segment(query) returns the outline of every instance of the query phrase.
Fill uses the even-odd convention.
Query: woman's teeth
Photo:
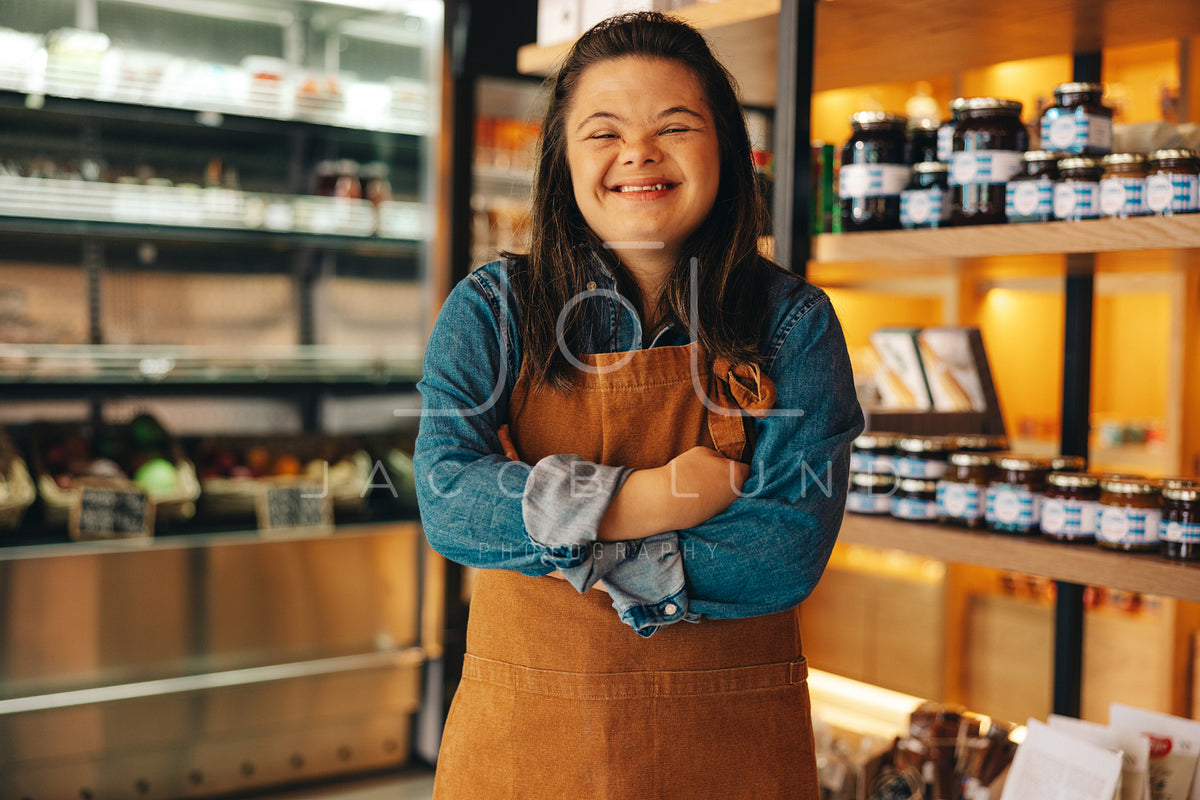
[[[653,184],[655,185],[641,186],[621,186],[617,187],[617,192],[638,192],[663,190],[669,188],[672,184]]]

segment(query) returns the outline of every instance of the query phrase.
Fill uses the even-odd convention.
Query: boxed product
[[[922,328],[917,337],[920,356],[934,409],[938,411],[987,411],[987,406],[984,382],[988,373],[981,335],[977,328],[954,327]]]
[[[918,343],[919,328],[883,328],[872,333],[870,339],[872,345],[879,357],[875,378],[881,401],[881,408],[885,410],[908,410],[923,411],[931,409],[933,405]]]
[[[193,455],[198,468],[201,487],[200,513],[207,517],[246,518],[257,516],[261,496],[269,489],[289,484],[319,487],[319,494],[330,496],[334,513],[341,515],[360,513],[365,509],[367,489],[371,483],[372,459],[359,443],[348,437],[312,433],[260,436],[209,437],[197,443]]]
[[[187,519],[194,515],[200,488],[195,469],[179,444],[154,417],[148,414],[139,414],[126,423],[35,423],[31,429],[31,451],[37,487],[44,501],[46,525],[66,526],[85,486],[99,484],[144,492],[158,520]]]
[[[25,512],[36,498],[36,491],[32,478],[22,457],[4,431],[0,429],[0,530],[18,528]]]

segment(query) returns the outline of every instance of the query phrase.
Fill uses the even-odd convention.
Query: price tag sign
[[[154,528],[155,505],[142,490],[127,484],[116,485],[99,483],[82,483],[69,512],[68,527],[71,538],[78,541],[88,540],[139,539],[152,537]]]
[[[332,498],[322,485],[316,484],[289,483],[284,485],[268,486],[260,494],[257,501],[257,517],[259,529],[264,532],[277,532],[332,530],[333,516]]]

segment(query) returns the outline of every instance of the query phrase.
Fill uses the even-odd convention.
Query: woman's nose
[[[622,154],[622,161],[628,165],[639,165],[649,163],[656,163],[661,157],[661,152],[655,139],[651,137],[626,138]]]

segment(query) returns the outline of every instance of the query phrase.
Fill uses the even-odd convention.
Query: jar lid
[[[1101,477],[1099,484],[1101,489],[1106,492],[1131,495],[1146,495],[1159,493],[1161,489],[1161,482],[1136,476],[1120,475],[1106,475]]]
[[[1077,472],[1083,471],[1086,465],[1086,460],[1083,456],[1073,455],[1060,455],[1051,457],[1050,462],[1051,469],[1056,471]]]
[[[907,122],[908,129],[913,130],[936,131],[941,127],[942,121],[928,118],[918,118]]]
[[[1064,157],[1065,154],[1058,151],[1036,150],[1022,152],[1021,159],[1025,163],[1038,162],[1057,161]]]
[[[1057,85],[1052,92],[1057,96],[1065,94],[1073,94],[1097,92],[1103,93],[1104,87],[1102,83],[1079,82],[1070,82]]]
[[[906,437],[901,439],[898,446],[900,450],[911,453],[921,453],[925,452],[936,453],[942,453],[954,449],[954,443],[952,438],[947,436],[929,436],[925,437]]]
[[[1060,171],[1075,169],[1087,169],[1096,168],[1100,166],[1099,160],[1092,157],[1080,156],[1076,156],[1062,159],[1058,164]]]
[[[907,123],[907,116],[879,111],[860,111],[851,115],[850,120],[852,125],[859,126],[878,125],[904,127]]]
[[[1177,489],[1200,489],[1200,478],[1182,477],[1169,477],[1160,479],[1160,483],[1164,488]]]
[[[1200,485],[1193,485],[1192,487],[1176,486],[1171,486],[1167,485],[1162,488],[1162,494],[1163,498],[1171,500],[1187,502],[1192,502],[1200,500]]]
[[[1103,165],[1118,164],[1129,164],[1142,163],[1146,160],[1146,156],[1140,153],[1115,153],[1106,155],[1102,159]]]
[[[850,474],[850,484],[853,486],[869,488],[888,487],[894,486],[896,481],[895,476],[889,473],[865,473],[858,472]]]
[[[958,434],[953,436],[956,447],[961,450],[982,451],[989,451],[1004,450],[1007,446],[1007,438],[1002,435],[974,434]]]
[[[949,457],[949,463],[956,466],[991,466],[994,462],[994,458],[991,454],[976,452],[960,451],[951,454]]]
[[[912,165],[913,171],[919,173],[939,173],[948,172],[949,166],[945,162],[931,161],[918,162]]]
[[[1005,454],[998,458],[997,463],[1000,469],[1025,471],[1038,470],[1050,470],[1050,459],[1044,457],[1016,454]]]
[[[882,432],[866,432],[859,435],[852,443],[853,449],[862,450],[890,449],[896,447],[902,437],[900,433]]]
[[[1099,476],[1093,474],[1078,472],[1052,472],[1047,478],[1047,482],[1052,485],[1065,488],[1092,488],[1098,486],[1100,480]]]
[[[898,481],[897,487],[900,491],[909,492],[925,492],[934,493],[937,489],[937,482],[929,480],[916,478],[905,478]]]
[[[993,97],[960,97],[951,102],[951,109],[958,111],[1000,110],[1015,112],[1019,114],[1024,106],[1020,101]]]
[[[1154,150],[1148,155],[1148,160],[1153,161],[1181,159],[1196,159],[1197,155],[1195,151],[1185,149],[1169,148]]]

